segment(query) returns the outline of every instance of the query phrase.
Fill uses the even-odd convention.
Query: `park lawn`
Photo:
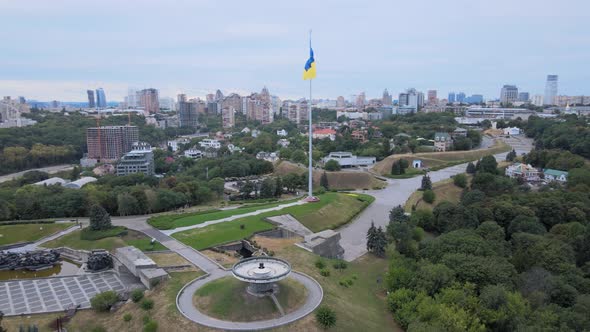
[[[330,271],[330,276],[324,277],[320,275],[320,270],[314,266],[319,257],[301,248],[291,245],[275,251],[275,256],[289,261],[294,270],[305,273],[319,282],[323,288],[324,298],[321,305],[326,305],[335,311],[337,317],[336,326],[328,331],[356,332],[361,331],[393,331],[398,332],[403,330],[394,321],[392,313],[388,310],[386,302],[386,293],[383,285],[389,262],[388,258],[382,259],[367,254],[348,264],[347,268],[340,271],[333,268],[334,260],[322,259],[326,264],[326,269]],[[312,314],[309,318],[300,320],[292,324],[273,330],[282,332],[293,331],[322,331],[318,326]],[[341,279],[351,279],[353,275],[357,277],[352,286],[346,288],[338,284]]]
[[[433,190],[435,194],[435,201],[431,204],[427,203],[422,200],[423,191],[416,191],[409,197],[404,206],[404,211],[411,213],[412,211],[412,206],[416,206],[416,210],[423,209],[432,211],[435,206],[444,201],[455,203],[459,202],[464,189],[454,185],[452,178],[433,183]],[[471,174],[467,176],[469,185],[472,178]]]
[[[4,225],[0,226],[0,246],[24,242],[31,242],[36,241],[42,238],[63,230],[73,225],[73,223],[44,223],[42,224],[33,224],[11,225]]]
[[[436,170],[471,161],[477,160],[487,155],[492,155],[504,152],[510,151],[511,147],[502,140],[496,140],[490,148],[464,151],[432,152],[426,153],[406,154],[392,155],[377,163],[372,169],[384,176],[399,178],[407,178],[411,176],[405,174],[400,176],[391,176],[391,170],[393,162],[401,158],[407,160],[410,166],[406,169],[406,173],[417,175],[422,173],[415,171],[411,168],[412,160],[417,159],[422,160],[426,168],[432,170]]]
[[[278,318],[281,316],[271,298],[267,297],[259,298],[246,293],[247,284],[234,278],[233,276],[230,276],[212,281],[206,284],[195,292],[193,302],[199,310],[215,318],[225,320],[245,322]],[[307,294],[305,287],[291,278],[287,278],[277,283],[280,288],[277,299],[286,313],[292,312],[301,306],[305,301]]]
[[[201,228],[197,228],[172,234],[172,237],[198,250],[209,248],[213,246],[239,240],[250,237],[252,234],[263,231],[273,229],[274,225],[259,219],[243,220],[247,218],[243,218],[237,220],[229,221],[211,225]]]
[[[246,205],[234,209],[220,210],[215,209],[186,214],[167,214],[153,217],[148,220],[148,223],[154,227],[162,230],[171,229],[199,224],[209,221],[221,219],[235,215],[244,214],[262,209],[266,209],[293,202],[299,199],[291,199],[293,200],[288,200],[262,204]]]
[[[162,250],[168,249],[157,241],[152,248],[150,241],[152,239],[142,233],[132,230],[128,230],[126,235],[108,237],[96,240],[82,240],[80,236],[80,231],[76,231],[72,232],[52,241],[47,242],[43,246],[48,248],[67,247],[74,249],[90,250],[97,249],[104,249],[110,251],[112,251],[117,248],[127,246],[134,246],[143,251]]]

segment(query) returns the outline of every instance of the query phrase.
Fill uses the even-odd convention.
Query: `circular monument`
[[[276,283],[277,282],[287,277],[291,271],[291,267],[289,263],[283,260],[277,258],[264,256],[266,257],[254,257],[242,260],[235,264],[232,268],[232,273],[234,277],[249,284],[247,289],[250,294],[258,296],[268,295],[269,293],[273,293],[277,290]]]

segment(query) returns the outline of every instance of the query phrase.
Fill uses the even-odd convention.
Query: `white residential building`
[[[568,173],[569,172],[565,171],[550,169],[544,169],[543,171],[544,175],[544,179],[548,182],[552,182],[555,181],[563,183],[567,182]]]
[[[218,140],[214,139],[208,139],[208,138],[199,142],[199,145],[204,148],[208,148],[219,149],[221,148],[221,144]]]
[[[361,157],[353,155],[351,152],[331,152],[328,156],[323,158],[324,164],[330,160],[335,160],[339,163],[341,167],[369,166],[375,164],[377,158],[373,157]]]
[[[277,130],[277,132],[276,132],[278,136],[285,137],[289,134],[288,133],[285,129],[279,129],[281,130]]]
[[[505,171],[505,175],[511,178],[523,178],[527,182],[535,182],[540,180],[540,172],[535,168],[529,164],[517,163],[507,167]]]
[[[503,131],[504,135],[511,135],[509,136],[515,135],[519,135],[521,132],[520,128],[514,127],[507,127],[509,128],[504,128]]]
[[[184,151],[184,156],[188,158],[195,159],[199,159],[203,158],[203,151],[202,151],[198,149],[192,148]]]

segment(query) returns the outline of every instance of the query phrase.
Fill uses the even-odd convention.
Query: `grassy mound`
[[[194,304],[200,311],[218,319],[245,322],[277,318],[281,316],[273,301],[268,297],[259,298],[251,295],[246,292],[247,284],[232,277],[225,277],[206,284],[195,292],[194,299]],[[305,287],[292,279],[288,278],[278,283],[280,292],[275,296],[287,314],[288,313],[294,311],[304,303],[307,296]]]
[[[56,232],[61,231],[73,225],[73,223],[44,223],[40,224],[33,224],[11,225],[4,225],[0,226],[0,246],[24,242],[36,241],[46,236],[48,236]]]
[[[122,236],[119,227],[115,227],[118,232],[113,232],[113,235],[89,240],[82,238],[82,232],[89,232],[85,229],[72,232],[52,241],[47,242],[42,246],[49,248],[53,248],[65,246],[74,249],[92,250],[95,249],[103,249],[111,251],[117,248],[127,246],[134,246],[143,251],[162,250],[167,249],[157,241],[152,247],[151,238],[139,232],[132,230],[126,230]],[[105,232],[99,232],[98,235],[106,235]],[[91,234],[96,231],[90,231]]]

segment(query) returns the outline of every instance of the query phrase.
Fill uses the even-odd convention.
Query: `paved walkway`
[[[179,293],[177,297],[177,305],[181,313],[188,319],[202,325],[223,330],[234,330],[245,331],[260,330],[274,328],[291,323],[304,317],[314,311],[321,302],[323,298],[323,291],[319,283],[312,278],[302,273],[293,271],[289,276],[303,285],[307,290],[308,295],[305,303],[298,309],[279,318],[267,320],[251,322],[236,322],[220,320],[206,315],[198,310],[193,303],[193,296],[198,289],[207,283],[220,278],[231,275],[231,271],[224,271],[224,272],[212,274],[206,277],[194,281],[186,285]]]
[[[110,290],[123,291],[126,287],[116,274],[111,272],[72,276],[17,280],[13,280],[0,282],[0,309],[6,316],[53,312],[61,312],[76,305],[83,309],[90,308],[90,299],[98,293]]]
[[[220,219],[208,221],[198,224],[167,230],[162,230],[161,232],[167,235],[171,235],[175,233],[198,228],[202,228],[206,227],[210,225],[221,223],[238,219],[250,216],[258,215],[264,213],[268,212],[281,210],[289,207],[299,205],[306,204],[306,202],[302,200],[298,200],[298,201],[290,203],[279,205],[275,207],[264,209],[259,210],[247,213],[235,215],[228,217]]]
[[[385,227],[389,221],[389,212],[394,206],[401,205],[403,206],[412,193],[421,187],[421,176],[417,176],[412,178],[395,180],[387,178],[388,186],[381,190],[358,191],[371,195],[375,197],[375,201],[361,213],[357,217],[353,222],[339,229],[341,236],[340,244],[345,250],[344,259],[348,261],[352,261],[366,253],[366,239],[365,235],[372,221],[378,226]],[[465,172],[467,163],[435,171],[429,172],[432,182],[435,182],[447,179],[454,175]],[[515,149],[518,155],[529,152],[532,148],[532,140],[524,137],[519,136],[509,138],[504,140]],[[496,159],[500,161],[505,159],[506,153],[495,154]]]
[[[56,239],[72,232],[81,229],[77,225],[73,225],[73,226],[68,228],[64,230],[43,238],[33,243],[20,247],[11,249],[6,251],[15,252],[26,252],[40,249],[38,247],[45,243]]]

